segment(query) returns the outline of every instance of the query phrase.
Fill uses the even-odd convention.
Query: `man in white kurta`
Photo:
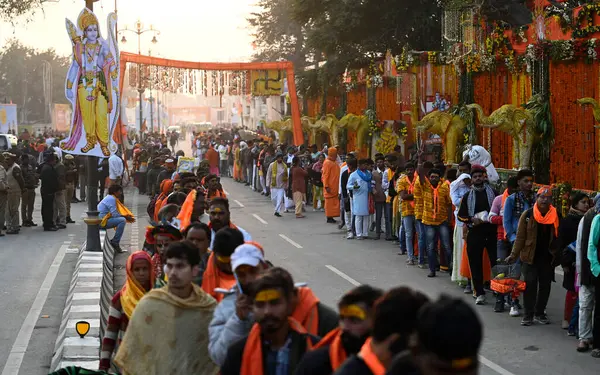
[[[267,186],[270,186],[271,192],[271,197],[275,210],[274,216],[281,217],[281,213],[284,208],[285,191],[288,187],[288,169],[286,165],[283,161],[283,155],[280,153],[276,153],[276,160],[270,164],[266,176],[266,180]]]

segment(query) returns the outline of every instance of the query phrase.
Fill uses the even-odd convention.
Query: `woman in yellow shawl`
[[[126,266],[127,278],[125,284],[122,289],[115,294],[111,303],[105,335],[102,342],[102,346],[99,369],[103,371],[108,371],[111,366],[111,358],[116,346],[120,345],[122,339],[134,309],[143,296],[151,289],[154,284],[155,275],[151,263],[151,257],[144,251],[137,251],[129,256]]]

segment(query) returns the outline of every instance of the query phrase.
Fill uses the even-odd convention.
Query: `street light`
[[[146,29],[144,28],[144,24],[138,19],[135,24],[135,30],[130,30],[127,26],[123,29],[119,30],[118,33],[123,34],[126,32],[131,32],[137,35],[138,39],[138,54],[141,55],[141,35],[150,32],[154,34],[151,42],[154,44],[158,43],[157,35],[160,35],[160,31],[154,28],[153,25]],[[141,79],[141,66],[142,65],[138,64],[138,82],[139,104],[139,127],[141,133],[143,122],[143,110],[142,106],[143,102],[143,96],[145,89],[142,84]],[[124,34],[121,41],[124,44],[128,42]]]

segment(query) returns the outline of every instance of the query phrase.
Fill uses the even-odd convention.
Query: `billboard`
[[[69,130],[70,124],[71,115],[72,113],[71,106],[67,104],[54,104],[52,120],[53,128],[60,132],[65,132]]]
[[[115,142],[113,136],[121,109],[119,88],[120,66],[118,45],[114,31],[117,20],[115,13],[108,14],[106,29],[106,38],[103,37],[99,21],[94,13],[86,7],[80,14],[76,23],[66,20],[66,29],[73,49],[72,60],[66,78],[65,93],[73,109],[67,138],[60,143],[60,148],[69,154],[107,157],[118,150],[118,146]]]
[[[0,134],[4,134],[9,133],[9,130],[14,130],[17,134],[17,106],[14,104],[0,104]]]

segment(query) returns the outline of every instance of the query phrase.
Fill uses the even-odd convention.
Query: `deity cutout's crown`
[[[97,18],[95,14],[91,11],[89,9],[85,8],[81,13],[78,19],[78,25],[79,29],[83,32],[91,25],[95,25],[99,27],[99,23]]]

